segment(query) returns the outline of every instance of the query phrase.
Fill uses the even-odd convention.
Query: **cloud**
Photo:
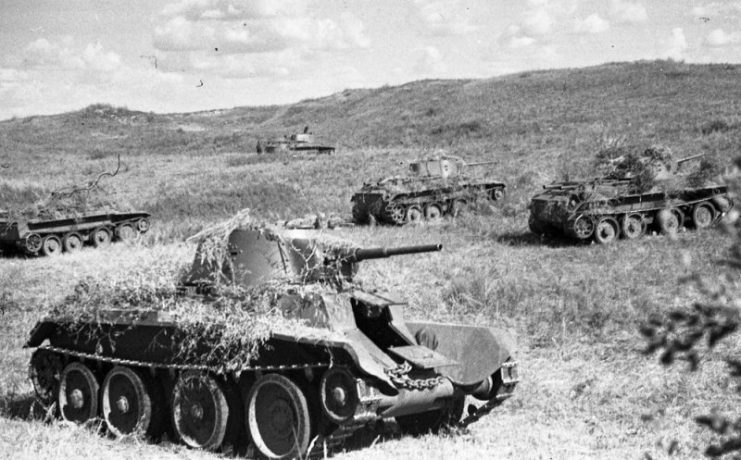
[[[416,74],[423,75],[439,74],[445,71],[447,68],[443,61],[442,55],[436,47],[428,46],[418,52],[419,56],[413,70]]]
[[[687,41],[682,28],[677,27],[672,30],[672,34],[667,43],[668,47],[667,51],[664,53],[665,57],[675,60],[681,60],[684,58],[684,54],[688,47]]]
[[[638,23],[645,22],[648,17],[646,9],[642,3],[623,0],[610,0],[609,11],[609,17],[619,23]]]
[[[445,36],[448,35],[462,35],[477,31],[478,27],[473,24],[470,11],[465,2],[457,1],[427,0],[413,0],[412,4],[416,9],[422,25],[433,35]]]
[[[249,20],[291,16],[299,17],[307,14],[309,4],[307,0],[283,0],[279,1],[267,0],[236,1],[231,0],[181,0],[166,5],[161,12],[162,16],[171,17],[183,17],[191,21],[208,20]]]
[[[22,55],[11,58],[16,67],[31,68],[60,68],[70,70],[81,70],[97,72],[109,72],[116,71],[121,65],[121,58],[117,53],[104,50],[100,43],[89,43],[83,47],[77,47],[70,39],[62,40],[58,43],[53,43],[44,38],[39,38],[28,44],[24,49]]]
[[[740,44],[741,42],[741,32],[736,32],[728,33],[719,28],[710,32],[705,38],[703,44],[710,47],[723,47]]]
[[[553,30],[554,20],[550,13],[547,11],[547,4],[535,8],[528,11],[522,24],[522,30],[525,35],[530,35],[541,36],[549,34]]]
[[[736,1],[732,2],[712,2],[702,5],[696,6],[691,9],[691,15],[694,16],[710,17],[725,16],[738,16],[741,12],[741,1]]]
[[[597,13],[593,13],[582,20],[576,19],[574,29],[578,33],[595,34],[602,33],[610,29],[610,22],[600,17]]]

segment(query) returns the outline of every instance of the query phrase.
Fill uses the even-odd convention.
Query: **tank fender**
[[[712,201],[718,208],[722,212],[727,212],[733,207],[733,203],[729,197],[723,196],[713,196]]]
[[[437,369],[441,374],[449,378],[453,383],[463,386],[470,386],[478,384],[496,372],[513,353],[515,346],[515,342],[511,335],[505,331],[482,327],[430,322],[406,322],[407,329],[418,338],[426,336],[428,343],[438,343],[435,351],[458,363],[458,366],[445,367]]]
[[[51,336],[55,329],[55,324],[51,322],[47,321],[38,321],[31,331],[28,339],[24,345],[23,348],[37,347],[41,345],[45,340]]]

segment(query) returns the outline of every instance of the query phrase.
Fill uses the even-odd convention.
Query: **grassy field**
[[[166,442],[158,445],[108,439],[89,429],[43,422],[43,415],[34,412],[26,370],[30,352],[21,348],[28,333],[48,304],[70,292],[76,281],[88,276],[110,277],[136,273],[154,259],[166,258],[185,265],[195,249],[181,241],[207,224],[249,206],[259,216],[273,219],[293,217],[311,212],[338,213],[349,217],[350,197],[363,181],[403,171],[405,160],[441,149],[471,159],[496,161],[490,172],[508,184],[508,198],[496,207],[482,207],[479,214],[434,225],[342,229],[343,236],[367,247],[442,242],[443,253],[366,262],[359,277],[369,287],[388,289],[409,302],[408,317],[486,325],[508,330],[517,338],[522,380],[513,399],[465,432],[417,438],[399,436],[393,425],[363,433],[348,452],[337,458],[601,458],[665,458],[673,440],[677,441],[672,458],[699,458],[707,436],[690,417],[739,404],[721,364],[706,362],[699,373],[686,375],[680,366],[664,370],[654,358],[642,356],[637,325],[652,313],[690,304],[702,297],[694,286],[678,282],[686,275],[699,272],[711,282],[724,278],[738,288],[737,274],[720,264],[733,238],[718,230],[680,233],[675,239],[651,236],[606,247],[540,240],[527,231],[527,200],[541,185],[564,176],[588,172],[591,156],[600,148],[616,142],[629,146],[667,145],[679,156],[705,151],[729,165],[741,144],[741,95],[733,91],[741,70],[738,66],[694,66],[670,62],[607,65],[589,69],[528,73],[489,80],[416,82],[399,87],[347,91],[328,98],[286,106],[190,114],[154,115],[100,106],[69,114],[0,122],[0,208],[17,208],[71,182],[83,183],[116,164],[115,153],[122,153],[123,168],[117,177],[104,181],[105,190],[122,203],[154,213],[154,228],[133,247],[118,246],[50,259],[0,258],[0,458],[214,458],[218,455],[189,450]],[[304,123],[338,140],[341,148],[334,157],[257,156],[251,152],[258,136],[302,128]],[[738,352],[738,342],[707,353],[704,359]]]

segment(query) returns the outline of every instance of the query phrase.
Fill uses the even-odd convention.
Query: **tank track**
[[[96,361],[116,365],[155,369],[208,371],[220,375],[229,374],[216,366],[181,364],[168,364],[102,356],[97,354],[85,353],[47,345],[37,348],[35,352],[44,351],[79,359]],[[313,440],[306,458],[325,458],[329,453],[336,452],[341,449],[345,442],[349,438],[357,431],[366,426],[368,422],[351,422],[338,426],[328,434],[318,436]],[[412,366],[406,362],[396,368],[387,369],[387,373],[394,384],[399,388],[414,390],[422,390],[434,388],[445,378],[440,376],[427,379],[412,379],[407,375]],[[475,422],[489,413],[512,395],[517,382],[516,378],[503,382],[502,390],[493,398],[479,408],[469,407],[469,415],[460,421],[457,426],[466,427]],[[311,369],[331,366],[330,362],[316,362],[299,364],[272,366],[248,366],[232,373],[237,376],[243,372],[258,371],[281,371]],[[33,378],[34,370],[32,364],[29,368],[29,377]],[[514,362],[506,362],[503,367],[516,366]],[[46,405],[40,398],[42,406]],[[37,398],[41,397],[37,392]]]

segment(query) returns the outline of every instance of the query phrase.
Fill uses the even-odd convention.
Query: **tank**
[[[440,156],[438,157],[421,159],[410,163],[408,175],[383,178],[375,183],[366,183],[351,197],[353,221],[357,224],[367,224],[372,222],[399,225],[427,220],[434,221],[446,215],[455,216],[475,201],[482,199],[494,201],[501,200],[505,194],[505,184],[496,180],[478,178],[471,175],[470,168],[490,164],[494,162],[467,163],[456,156]]]
[[[174,294],[154,290],[147,294],[90,297],[81,286],[67,302],[73,310],[55,309],[56,313],[36,323],[25,346],[35,348],[28,371],[39,401],[47,407],[55,404],[60,418],[79,424],[100,416],[109,432],[119,437],[139,432],[155,439],[165,432],[190,447],[212,450],[229,450],[270,458],[308,458],[338,449],[352,433],[370,423],[393,417],[404,431],[412,433],[434,432],[446,426],[465,426],[480,419],[512,395],[517,381],[517,364],[512,358],[511,340],[507,335],[484,327],[408,320],[404,316],[404,303],[387,294],[363,288],[353,279],[362,261],[405,255],[417,257],[442,249],[438,244],[390,248],[361,248],[318,231],[265,225],[250,221],[201,238],[193,263]],[[463,417],[467,395],[472,402]]]
[[[336,150],[335,146],[323,144],[317,141],[314,134],[310,131],[307,125],[302,133],[295,133],[287,135],[282,138],[267,141],[264,145],[259,141],[256,149],[258,153],[274,153],[291,151],[295,152],[321,154],[333,154]]]
[[[150,227],[150,214],[142,211],[120,212],[101,212],[63,213],[63,215],[49,215],[41,214],[35,217],[14,216],[7,212],[0,212],[0,248],[4,252],[21,252],[31,255],[43,255],[50,256],[59,254],[63,251],[71,253],[81,250],[86,243],[98,247],[105,246],[114,241],[134,239],[137,234],[146,233]]]
[[[593,240],[601,244],[609,244],[620,238],[631,239],[638,238],[650,230],[665,234],[674,234],[686,225],[699,229],[711,226],[734,206],[726,186],[701,183],[682,170],[683,165],[702,156],[697,155],[674,161],[667,155],[657,155],[650,148],[640,157],[631,155],[618,157],[605,164],[605,176],[587,181],[561,182],[544,186],[544,190],[532,197],[530,204],[529,228],[534,233],[544,235],[560,235],[584,241]]]

